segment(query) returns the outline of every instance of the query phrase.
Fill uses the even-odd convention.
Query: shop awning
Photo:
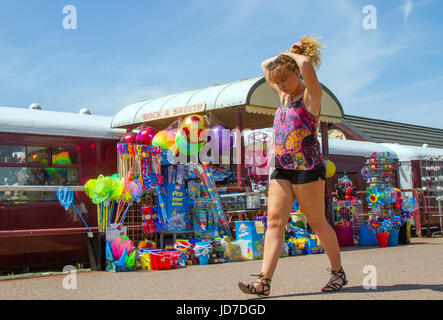
[[[264,77],[257,77],[209,87],[137,102],[127,106],[115,115],[111,123],[111,128],[134,128],[144,123],[159,129],[167,128],[178,116],[185,116],[192,113],[205,114],[216,123],[221,123],[231,128],[235,128],[236,123],[235,110],[241,109],[244,129],[254,129],[272,127],[274,114],[280,103],[278,98],[266,82]],[[343,116],[343,110],[339,101],[329,89],[323,85],[323,92],[320,122],[338,123]]]

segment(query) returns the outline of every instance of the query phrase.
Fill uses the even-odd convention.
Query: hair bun
[[[315,69],[318,69],[321,63],[320,57],[321,55],[320,49],[324,49],[324,46],[319,43],[320,38],[314,38],[313,36],[307,35],[306,36],[301,38],[300,40],[302,47],[302,49],[297,47],[289,50],[292,51],[292,52],[306,56],[310,61]]]

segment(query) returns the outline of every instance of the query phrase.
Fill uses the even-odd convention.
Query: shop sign
[[[195,104],[186,106],[177,107],[170,109],[163,110],[152,112],[142,114],[142,120],[143,122],[147,121],[151,121],[161,119],[176,117],[189,114],[201,112],[206,109],[206,103],[199,103]]]

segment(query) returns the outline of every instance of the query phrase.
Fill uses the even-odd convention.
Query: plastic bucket
[[[139,255],[141,256],[140,257],[141,265],[142,270],[152,270],[151,266],[149,253],[143,253]]]
[[[361,224],[360,227],[359,237],[359,241],[358,244],[364,246],[374,246],[378,244],[378,242],[374,232],[365,225]]]
[[[211,247],[210,243],[208,242],[197,242],[195,245],[194,249],[195,255],[198,258],[200,266],[201,265],[207,265],[209,262],[209,251]]]
[[[180,252],[176,251],[167,251],[163,254],[169,259],[170,265],[170,269],[176,269],[178,266],[178,258],[180,254]]]
[[[334,226],[334,230],[335,230],[338,242],[340,247],[354,246],[354,241],[352,229],[352,226],[347,227],[345,228]]]
[[[375,235],[377,239],[378,245],[380,248],[383,247],[387,247],[388,243],[389,232],[384,232],[386,233],[376,233]]]
[[[161,252],[161,250],[159,249],[140,249],[140,257],[142,270],[152,270],[151,264],[151,260],[150,253],[153,252]]]
[[[150,258],[151,266],[152,270],[167,270],[171,269],[171,257],[165,252],[152,252],[149,254]]]
[[[387,245],[390,246],[398,246],[399,234],[399,230],[392,230],[389,232],[388,241]]]
[[[223,246],[218,246],[214,248],[216,255],[217,258],[219,259],[223,259],[225,255],[225,249],[227,249]]]
[[[181,252],[180,254],[179,252],[178,259],[178,267],[185,267],[187,262],[188,256],[186,253]]]
[[[86,233],[88,249],[89,258],[90,266],[91,270],[96,271],[102,271],[106,270],[106,232],[89,232]]]

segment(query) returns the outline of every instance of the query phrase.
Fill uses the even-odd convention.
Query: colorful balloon
[[[154,137],[158,132],[159,131],[154,128],[150,127],[144,127],[146,128],[142,128],[136,137],[136,143],[138,144],[147,145],[151,145]]]
[[[179,152],[186,155],[194,155],[198,153],[201,149],[203,146],[205,142],[203,141],[197,144],[198,143],[189,143],[179,134],[177,134],[175,142],[175,144]]]
[[[175,140],[176,136],[175,132],[168,130],[163,130],[155,134],[155,135],[152,141],[152,146],[156,146],[160,147],[164,149],[168,149],[172,147],[175,143]]]
[[[136,141],[137,134],[133,132],[129,132],[131,133],[125,133],[127,134],[123,135],[121,139],[120,138],[120,143],[125,144],[134,144]]]
[[[184,139],[189,143],[193,143],[202,142],[204,139],[203,135],[201,135],[202,131],[207,129],[208,127],[206,119],[200,115],[190,115],[185,118],[182,122],[180,126],[180,134],[182,134]]]
[[[216,125],[211,128],[208,136],[207,141],[211,143],[211,148],[216,148],[218,149],[220,153],[224,151],[229,151],[233,147],[234,143],[234,137],[235,136],[231,135],[231,130],[226,126],[219,124],[221,125]]]
[[[326,160],[325,162],[326,168],[326,172],[325,176],[326,178],[330,178],[335,174],[336,170],[335,164],[331,161],[330,160]]]

